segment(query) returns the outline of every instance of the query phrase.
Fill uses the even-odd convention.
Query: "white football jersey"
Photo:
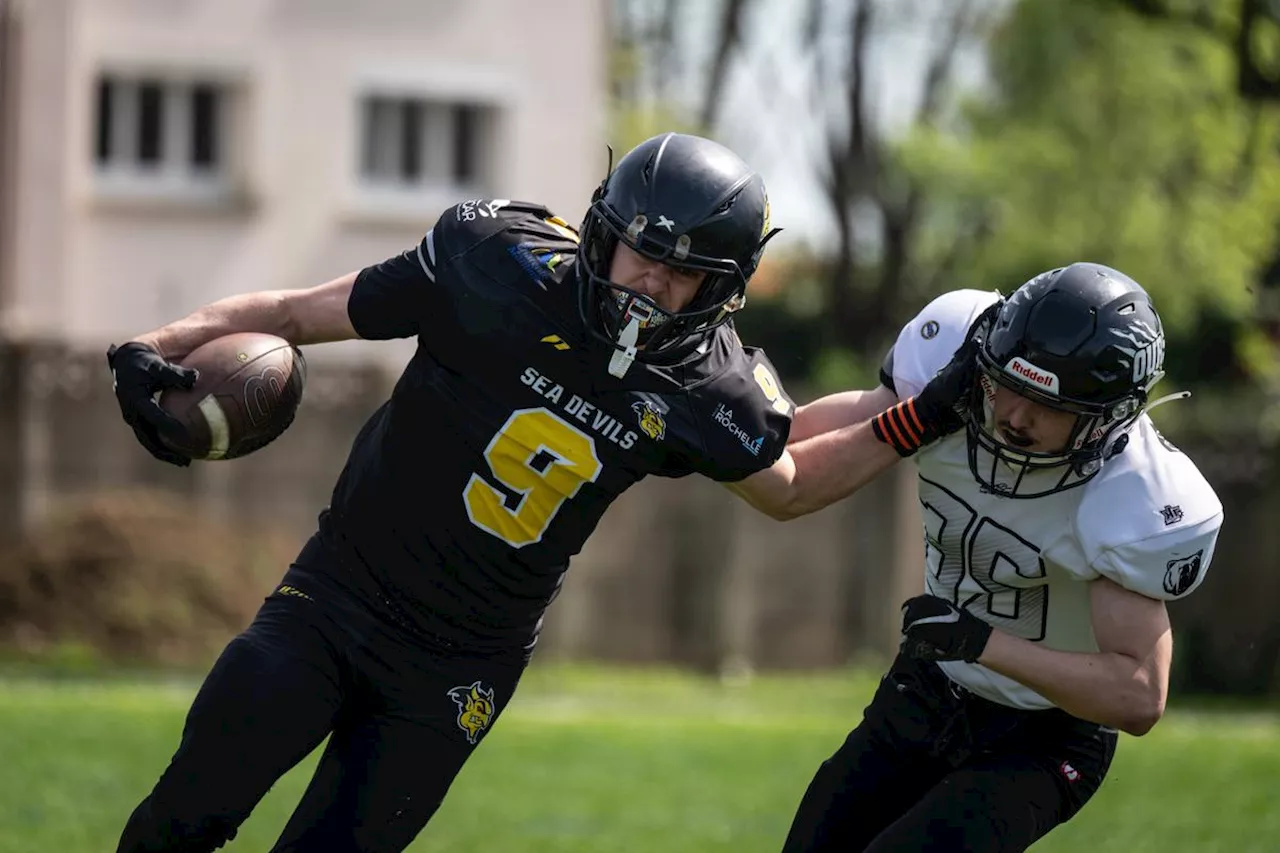
[[[1103,576],[1134,592],[1163,601],[1183,597],[1198,587],[1208,570],[1224,511],[1216,495],[1191,460],[1166,441],[1145,414],[1129,430],[1129,440],[1122,452],[1105,462],[1099,474],[1082,486],[1034,499],[1010,499],[983,489],[971,473],[967,438],[964,429],[916,453],[926,546],[926,585],[929,592],[962,606],[998,629],[1061,651],[1098,651],[1092,628],[1087,582]],[[995,293],[960,289],[937,298],[902,329],[893,349],[892,377],[900,400],[915,394],[953,357],[974,319],[998,297]],[[956,683],[990,700],[1019,708],[1044,709],[1053,704],[1034,691],[981,665],[946,661],[939,665]],[[1058,477],[1055,473],[1038,473],[1027,477]]]

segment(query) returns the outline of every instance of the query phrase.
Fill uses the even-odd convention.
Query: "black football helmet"
[[[770,230],[769,204],[762,178],[730,150],[711,140],[691,135],[667,133],[646,140],[623,157],[597,188],[582,225],[579,264],[579,310],[588,331],[617,350],[609,370],[620,377],[633,359],[649,362],[674,359],[694,348],[715,327],[725,322],[745,304],[746,287],[759,262],[764,245],[779,229]],[[623,241],[641,255],[682,269],[705,273],[705,278],[691,303],[679,312],[666,312],[648,298],[608,279],[617,241]]]
[[[1149,390],[1162,378],[1165,343],[1161,321],[1146,291],[1130,277],[1110,267],[1091,263],[1077,263],[1038,275],[1018,288],[1001,306],[978,349],[978,377],[966,418],[971,471],[983,488],[1013,498],[1036,498],[1081,485],[1097,474],[1106,458],[1123,448],[1125,433],[1147,408]],[[1065,450],[1054,453],[1027,452],[997,439],[991,403],[997,383],[1045,406],[1075,414],[1076,420]]]

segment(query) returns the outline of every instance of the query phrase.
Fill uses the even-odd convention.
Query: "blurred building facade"
[[[540,200],[569,221],[577,221],[606,166],[605,133],[607,22],[600,0],[554,0],[534,5],[485,0],[465,3],[381,0],[3,0],[0,82],[0,331],[8,340],[55,340],[94,347],[155,327],[215,298],[251,290],[309,286],[382,259],[416,243],[445,207],[467,198],[494,196]],[[356,344],[316,355],[403,362],[405,347]]]

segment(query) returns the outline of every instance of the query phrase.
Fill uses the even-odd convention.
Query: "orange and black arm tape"
[[[934,437],[926,429],[916,410],[914,397],[910,397],[872,418],[872,427],[877,439],[891,446],[902,456],[910,456]]]

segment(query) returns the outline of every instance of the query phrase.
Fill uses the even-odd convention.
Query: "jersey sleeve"
[[[1076,530],[1088,564],[1080,580],[1106,577],[1128,590],[1158,600],[1181,599],[1195,590],[1203,581],[1210,566],[1223,517],[1221,502],[1190,459],[1180,452],[1156,444],[1154,427],[1146,419],[1137,426],[1131,444],[1135,458],[1117,466],[1113,464],[1129,455],[1130,448],[1104,466],[1097,479],[1083,486],[1088,489],[1077,513]]]
[[[385,339],[411,337],[433,332],[432,325],[448,324],[454,315],[453,306],[458,290],[465,286],[463,277],[456,274],[454,264],[478,244],[507,226],[506,216],[513,204],[507,199],[467,200],[446,210],[414,248],[360,271],[348,302],[348,315],[357,333],[364,339]]]
[[[1124,588],[1153,599],[1172,600],[1184,597],[1198,588],[1204,579],[1212,559],[1221,521],[1220,515],[1178,532],[1159,535],[1150,539],[1124,543],[1101,552],[1094,563],[1095,570]]]
[[[970,327],[979,314],[1000,298],[994,291],[964,289],[947,293],[934,299],[914,318],[903,327],[882,366],[881,383],[893,390],[901,400],[918,394],[933,376],[948,363],[963,343]]]
[[[705,425],[705,451],[690,460],[692,470],[719,482],[734,482],[770,467],[780,458],[785,448],[795,407],[793,401],[778,380],[776,371],[762,349],[745,348],[741,363],[695,392],[692,398],[696,418]]]
[[[445,221],[454,212],[451,208],[441,217],[416,246],[377,264],[362,269],[358,274],[348,300],[348,315],[355,330],[363,339],[382,340],[417,336],[421,332],[424,318],[429,316],[440,265],[437,248],[437,233],[443,236],[449,231]]]

